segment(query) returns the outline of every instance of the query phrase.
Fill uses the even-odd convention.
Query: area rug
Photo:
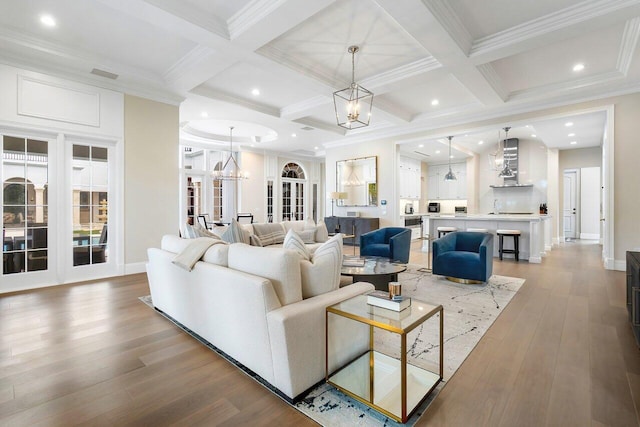
[[[444,379],[414,414],[406,424],[400,424],[373,410],[326,384],[319,385],[293,407],[324,426],[410,426],[414,424],[477,344],[483,335],[524,283],[524,279],[493,275],[486,285],[461,285],[431,274],[419,266],[409,265],[406,271],[399,274],[403,295],[433,304],[441,304],[444,308]],[[408,335],[407,346],[407,357],[410,363],[437,372],[440,352],[438,331],[439,320],[437,315]],[[391,356],[399,357],[397,335],[385,333],[375,333],[375,349]],[[199,337],[194,336],[272,391],[269,385],[243,366]],[[139,298],[152,307],[150,296]],[[194,335],[189,329],[174,321],[179,327]]]

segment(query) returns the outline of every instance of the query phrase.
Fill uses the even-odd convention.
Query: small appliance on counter
[[[455,206],[455,215],[466,215],[467,211],[467,207],[465,206]]]
[[[429,202],[427,207],[428,213],[439,213],[440,211],[440,203],[438,202]]]
[[[414,210],[413,203],[406,203],[405,206],[404,213],[407,214],[413,214],[414,212]]]

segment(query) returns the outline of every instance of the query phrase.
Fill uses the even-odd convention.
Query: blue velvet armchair
[[[433,274],[446,276],[450,280],[465,283],[476,283],[487,282],[492,275],[493,257],[493,234],[477,232],[461,232],[450,232],[443,237],[433,241],[433,249],[432,253],[433,259]]]
[[[360,256],[375,256],[386,257],[404,263],[408,263],[410,250],[411,238],[411,230],[403,227],[387,227],[360,235]]]

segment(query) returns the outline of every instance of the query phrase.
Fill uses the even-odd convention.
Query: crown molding
[[[227,20],[227,24],[229,35],[231,40],[235,39],[243,33],[259,22],[287,1],[288,0],[253,0],[246,5]]]
[[[40,52],[48,54],[71,62],[76,61],[89,65],[93,68],[99,68],[123,76],[125,75],[142,79],[158,84],[162,84],[162,76],[139,68],[121,64],[104,58],[85,51],[81,51],[77,49],[70,49],[58,44],[47,41],[18,32],[6,26],[0,26],[0,40]]]
[[[215,89],[203,86],[199,86],[189,91],[190,93],[217,100],[234,104],[272,116],[279,117],[280,111],[278,108],[273,107],[263,104],[250,101],[246,99]]]
[[[616,66],[617,70],[625,76],[627,75],[631,64],[640,33],[640,18],[636,17],[636,18],[631,19],[626,22]]]
[[[347,131],[336,124],[328,124],[325,122],[307,117],[297,119],[293,120],[293,122],[319,129],[344,136],[347,134]]]
[[[556,94],[579,90],[594,86],[602,86],[625,78],[624,74],[618,71],[611,71],[597,74],[583,78],[564,82],[550,84],[522,90],[511,92],[507,101],[515,101],[533,98],[538,98],[546,96],[552,93]]]
[[[214,15],[206,13],[195,7],[187,5],[184,1],[176,0],[143,0],[144,2],[172,15],[197,26],[224,39],[229,40],[230,37],[226,22]]]
[[[91,74],[70,69],[66,67],[48,65],[44,67],[41,61],[32,61],[21,56],[17,57],[11,56],[5,54],[0,57],[0,63],[21,69],[28,70],[49,75],[66,80],[89,85],[151,100],[171,105],[180,105],[185,99],[183,96],[156,86],[154,85],[150,86],[140,81],[121,81],[108,79]]]
[[[163,75],[163,80],[169,84],[172,84],[179,80],[185,75],[204,61],[216,54],[215,50],[209,47],[201,45],[198,45],[169,67]]]
[[[464,25],[461,20],[449,4],[448,0],[422,0],[422,2],[433,15],[459,47],[465,54],[469,53],[472,47],[473,38]]]
[[[304,115],[303,113],[307,111],[323,105],[330,104],[332,100],[329,96],[319,95],[300,102],[292,104],[286,106],[280,110],[280,117],[286,119],[292,119]]]
[[[374,89],[381,86],[386,85],[437,69],[443,67],[433,56],[429,55],[429,56],[378,74],[367,78],[361,81],[360,85]]]
[[[637,0],[588,0],[561,10],[532,20],[474,41],[469,53],[470,58],[484,55],[492,51],[503,49],[511,45],[571,26],[600,17],[620,9],[638,4]]]
[[[489,84],[502,100],[503,102],[507,100],[509,93],[503,82],[501,78],[490,63],[477,65],[477,68],[480,73],[486,80]]]

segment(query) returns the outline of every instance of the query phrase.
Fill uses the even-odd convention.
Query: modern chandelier
[[[352,81],[349,87],[337,91],[333,93],[335,113],[338,125],[349,130],[368,126],[370,121],[373,98],[374,94],[355,82],[355,53],[359,51],[359,47],[354,45],[348,48],[348,52],[352,55]]]
[[[248,174],[243,172],[240,168],[237,162],[233,157],[232,142],[232,133],[234,128],[232,125],[230,128],[230,133],[229,142],[230,146],[229,153],[229,157],[221,168],[217,168],[213,171],[212,175],[214,180],[219,181],[236,181],[243,180],[248,178]]]
[[[449,169],[447,174],[445,175],[444,180],[447,181],[452,181],[457,180],[457,178],[453,172],[452,173],[451,164],[451,141],[453,137],[454,136],[448,136],[449,144]]]
[[[502,129],[504,129],[505,133],[505,138],[503,144],[503,162],[504,168],[499,172],[499,177],[506,178],[513,178],[515,175],[513,171],[509,166],[509,162],[508,157],[506,153],[506,147],[508,139],[508,132],[510,129],[510,127],[506,127]]]

